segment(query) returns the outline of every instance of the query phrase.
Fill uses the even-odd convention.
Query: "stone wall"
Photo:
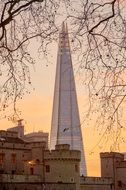
[[[66,184],[58,183],[44,183],[46,184],[40,183],[0,183],[0,190],[76,190],[76,186],[75,184],[71,184],[65,183]]]
[[[116,163],[119,162],[123,161],[124,159],[124,155],[120,153],[114,152],[112,152],[108,153],[110,152],[106,152],[104,153],[100,153],[101,163],[101,176],[104,177],[110,177],[115,178],[116,174]]]
[[[126,188],[126,160],[124,160],[124,154],[119,153],[115,152],[111,152],[109,153],[102,153],[100,154],[101,158],[101,175],[105,177],[112,177],[113,179],[114,186],[114,190],[125,190]]]
[[[106,185],[102,184],[104,185],[100,184],[102,185],[82,185],[80,186],[80,190],[113,190],[113,189],[110,185]]]
[[[80,190],[113,190],[113,182],[112,178],[108,178],[96,177],[81,177],[80,180]]]
[[[80,189],[80,164],[81,152],[77,150],[70,150],[70,147],[67,145],[57,145],[56,148],[56,150],[49,151],[45,151],[44,154],[44,158],[45,180],[50,182],[54,182],[59,183],[57,182],[68,183],[76,183],[76,188],[79,189]],[[48,167],[49,171],[45,169]]]
[[[41,182],[41,176],[37,175],[16,175],[4,174],[0,174],[0,183],[20,183],[18,182],[24,183],[28,183],[33,182],[31,183],[37,182]]]

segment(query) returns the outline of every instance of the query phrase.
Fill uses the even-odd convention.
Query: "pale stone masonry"
[[[126,160],[124,160],[124,154],[115,152],[109,152],[111,153],[105,152],[107,153],[102,153],[100,154],[101,160],[101,176],[106,177],[111,177],[113,180],[114,190],[125,190],[126,188]]]
[[[40,142],[45,141],[48,146],[48,141],[49,133],[41,131],[37,131],[39,132],[32,132],[24,135],[23,139],[28,142]]]
[[[17,126],[10,128],[7,129],[7,131],[17,132],[18,133],[18,137],[21,138],[25,137],[24,136],[24,125],[22,123],[23,119],[19,119],[17,122]]]
[[[80,190],[113,190],[113,179],[109,177],[84,177],[84,176],[80,178]]]
[[[7,183],[13,183],[13,185],[17,184],[17,187],[22,190],[20,183],[26,183],[27,185],[31,183],[35,184],[36,183],[38,187],[40,183],[47,184],[48,188],[50,188],[50,183],[58,190],[61,182],[63,187],[69,190],[70,186],[74,190],[79,190],[80,184],[80,163],[81,155],[80,151],[76,150],[70,150],[70,145],[66,144],[62,145],[56,145],[56,149],[51,151],[47,149],[47,142],[26,142],[18,137],[18,133],[13,131],[5,131],[1,130],[0,133],[0,184],[2,183],[3,187]]]
[[[124,159],[124,154],[114,152],[100,153],[101,159],[101,177],[90,177],[80,176],[80,167],[81,152],[78,150],[71,150],[69,144],[62,144],[56,145],[55,149],[50,151],[47,147],[47,142],[26,142],[22,139],[18,137],[18,132],[1,130],[0,133],[0,190],[38,190],[42,189],[47,190],[53,189],[58,190],[104,190],[126,190],[126,162]]]
[[[17,132],[18,133],[18,137],[23,139],[24,141],[29,142],[40,142],[45,141],[48,147],[48,145],[49,133],[47,132],[40,131],[36,132],[32,132],[30,133],[24,134],[24,126],[22,121],[24,120],[22,119],[21,119],[17,121],[17,126],[10,128],[7,129],[7,131]]]

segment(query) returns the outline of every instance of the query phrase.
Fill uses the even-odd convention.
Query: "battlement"
[[[0,130],[0,138],[9,137],[18,137],[18,133],[14,131],[10,131]]]
[[[119,161],[121,162],[116,162],[116,168],[126,168],[126,161]]]
[[[27,143],[27,147],[32,148],[41,148],[45,149],[47,147],[47,143],[44,141],[40,142],[29,142]]]
[[[70,150],[70,145],[68,144],[59,144],[55,145],[55,150]]]
[[[83,184],[87,185],[86,184],[92,185],[90,184],[95,185],[103,185],[112,184],[113,182],[112,178],[108,177],[86,177],[82,176],[80,179],[80,184],[82,185]]]
[[[81,157],[81,152],[78,150],[61,149],[57,149],[59,150],[54,150],[50,151],[48,150],[44,152],[45,161],[46,160],[75,160],[80,161]]]
[[[118,161],[118,159],[123,161],[124,159],[124,154],[116,152],[107,152],[103,153],[100,153],[100,158],[116,158]]]
[[[31,182],[29,183],[33,182],[31,183],[37,182],[41,182],[41,176],[35,175],[23,175],[25,174],[21,175],[17,175],[5,174],[1,174],[0,177],[0,182],[1,180],[3,184],[3,182],[11,183],[9,182],[13,183],[17,183],[22,182],[20,183],[25,183],[28,182],[26,183]]]
[[[11,138],[8,142],[8,139],[4,141],[1,141],[0,144],[0,149],[3,149],[1,150],[6,149],[21,149],[19,150],[23,149],[21,150],[25,149],[29,149],[27,150],[31,149],[29,147],[28,148],[26,144],[19,140],[15,139],[13,139]],[[12,142],[9,142],[10,141]]]

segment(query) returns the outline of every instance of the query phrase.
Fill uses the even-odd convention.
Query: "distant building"
[[[17,126],[16,127],[8,128],[7,131],[13,131],[18,133],[18,137],[21,138],[25,137],[24,136],[24,125],[22,123],[23,119],[21,119],[17,121]]]
[[[77,99],[75,83],[72,62],[68,32],[67,25],[63,23],[61,33],[60,31],[59,38],[59,45],[57,59],[57,64],[56,75],[55,84],[54,97],[53,104],[52,121],[51,125],[50,144],[50,149],[54,149],[56,144],[69,144],[71,149],[74,150],[80,150],[81,152],[81,162],[80,166],[81,174],[85,175],[86,177],[87,173],[86,168],[86,164],[84,152],[83,141],[81,129]]]
[[[105,153],[101,153],[100,155],[101,159],[101,176],[106,177],[111,177],[113,180],[114,190],[126,190],[126,160],[124,160],[124,154],[119,153],[115,152],[109,152],[111,153],[106,152]]]
[[[36,132],[29,133],[24,135],[23,139],[28,142],[42,142],[43,141],[47,143],[48,146],[48,141],[49,133],[40,131]]]
[[[17,132],[19,138],[23,139],[24,141],[31,142],[44,142],[42,141],[46,142],[47,147],[48,145],[49,133],[41,131],[28,133],[29,134],[24,134],[24,126],[22,121],[24,120],[22,119],[21,119],[17,121],[17,125],[18,126],[14,127],[7,129],[7,131],[16,132]]]
[[[68,190],[71,189],[75,190],[79,190],[80,184],[80,161],[81,155],[80,151],[74,150],[70,150],[70,145],[56,145],[55,150],[50,151],[45,147],[47,147],[46,142],[26,142],[18,137],[18,133],[13,131],[0,131],[0,190],[7,189],[11,186],[11,190],[17,189],[22,190],[26,189],[27,187],[34,190],[34,186],[36,183],[36,188],[40,189],[41,185],[47,186],[46,190],[50,190],[50,184],[52,184],[52,188],[54,185],[54,189],[64,189]],[[33,187],[30,186],[31,182],[33,185]],[[24,184],[24,186],[21,185]]]

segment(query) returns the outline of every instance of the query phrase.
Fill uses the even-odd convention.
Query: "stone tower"
[[[57,59],[57,65],[55,83],[54,95],[53,106],[52,121],[51,126],[50,147],[50,149],[55,149],[55,145],[58,144],[69,144],[71,149],[74,150],[80,150],[81,152],[81,158],[80,173],[86,176],[86,166],[84,153],[83,144],[82,134],[81,131],[79,114],[77,100],[75,84],[73,69],[71,56],[69,39],[67,26],[63,22],[62,29],[62,30],[59,35],[59,43]]]

